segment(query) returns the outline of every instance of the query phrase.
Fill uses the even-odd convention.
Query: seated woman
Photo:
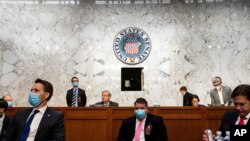
[[[198,103],[200,102],[200,101],[198,96],[194,94],[193,94],[191,98],[191,102],[192,106],[198,106],[196,107],[206,106]]]

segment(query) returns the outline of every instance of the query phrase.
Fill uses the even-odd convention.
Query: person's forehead
[[[136,102],[135,107],[146,107],[146,104],[141,103],[137,103]]]
[[[107,92],[102,92],[103,97],[104,96],[108,96],[110,94]]]
[[[213,82],[220,82],[220,79],[215,79],[213,80],[211,81]]]
[[[36,89],[40,90],[44,88],[43,84],[39,83],[34,83],[32,87],[32,89]]]
[[[247,98],[248,97],[242,96],[237,96],[232,99],[235,101],[246,101],[250,102]]]
[[[73,78],[72,81],[78,81],[78,78]]]
[[[7,95],[8,96],[6,96],[3,98],[8,100],[13,98],[12,97]]]
[[[193,101],[198,101],[198,99],[197,98],[193,98]]]

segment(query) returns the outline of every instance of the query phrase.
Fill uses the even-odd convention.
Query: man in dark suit
[[[7,129],[11,120],[11,118],[5,115],[5,111],[7,110],[8,106],[8,104],[5,100],[1,99],[0,100],[0,141],[1,141],[2,137],[6,134]]]
[[[66,99],[68,107],[85,107],[86,105],[86,95],[84,90],[78,87],[79,83],[79,79],[76,77],[72,77],[71,81],[73,86],[73,88],[67,91]]]
[[[168,139],[167,134],[167,130],[164,124],[162,117],[158,116],[148,113],[148,106],[147,101],[143,98],[139,98],[135,101],[134,105],[135,109],[135,116],[133,116],[124,120],[123,120],[118,136],[117,141],[139,141],[143,140],[148,141],[167,141]]]
[[[45,80],[37,79],[33,85],[30,92],[29,93],[29,102],[33,107],[34,108],[29,108],[22,111],[18,111],[14,117],[7,131],[6,135],[2,141],[27,141],[25,140],[43,141],[53,140],[60,141],[64,141],[64,119],[63,114],[62,112],[58,112],[51,109],[47,106],[47,102],[49,101],[53,94],[53,85],[49,82]]]
[[[225,132],[228,131],[230,131],[230,127],[234,125],[248,125],[246,126],[250,127],[250,85],[246,84],[244,84],[237,86],[233,91],[231,97],[233,100],[236,107],[236,110],[233,111],[229,111],[225,113],[222,119],[221,124],[219,128],[219,131],[222,131],[222,136],[225,136]],[[203,141],[208,141],[208,139],[206,135],[203,135]]]
[[[231,88],[227,86],[223,86],[221,85],[222,83],[222,79],[220,77],[216,76],[217,77],[212,78],[212,82],[214,87],[214,89],[210,90],[211,104],[213,106],[222,106],[222,105],[226,106],[230,106],[232,104],[231,100],[231,96],[232,92]]]
[[[13,99],[11,95],[6,95],[1,98],[6,101],[8,103],[8,107],[12,107],[13,105]]]
[[[114,102],[110,100],[111,98],[111,92],[107,90],[103,90],[105,91],[102,91],[102,101],[100,102],[98,102],[91,106],[96,107],[118,107],[118,103]]]
[[[183,106],[192,106],[192,101],[191,103],[193,95],[186,90],[188,89],[184,86],[183,85],[180,89],[180,93],[182,94],[183,98]]]

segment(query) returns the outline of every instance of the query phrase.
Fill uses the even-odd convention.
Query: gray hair
[[[107,92],[109,96],[111,96],[111,92],[108,90],[104,90],[103,89],[102,94],[105,92]]]
[[[222,82],[222,81],[221,77],[217,76],[212,78],[212,82],[215,82],[213,81],[218,80]]]

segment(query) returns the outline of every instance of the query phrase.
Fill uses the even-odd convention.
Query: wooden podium
[[[122,120],[126,118],[134,115],[134,111],[133,107],[119,107],[115,108],[95,107],[78,108],[56,107],[52,108],[58,111],[62,111],[64,113],[65,135],[65,141],[82,141],[86,140],[91,141],[116,141],[117,136],[121,125]],[[165,124],[167,128],[167,132],[169,141],[201,141],[202,135],[204,130],[208,128],[212,130],[214,134],[219,127],[220,121],[225,111],[235,109],[232,107],[203,107],[199,108],[193,107],[150,107],[149,109],[150,113],[162,116]],[[14,115],[16,111],[27,107],[16,107],[14,108],[9,108],[6,114],[12,116]]]

